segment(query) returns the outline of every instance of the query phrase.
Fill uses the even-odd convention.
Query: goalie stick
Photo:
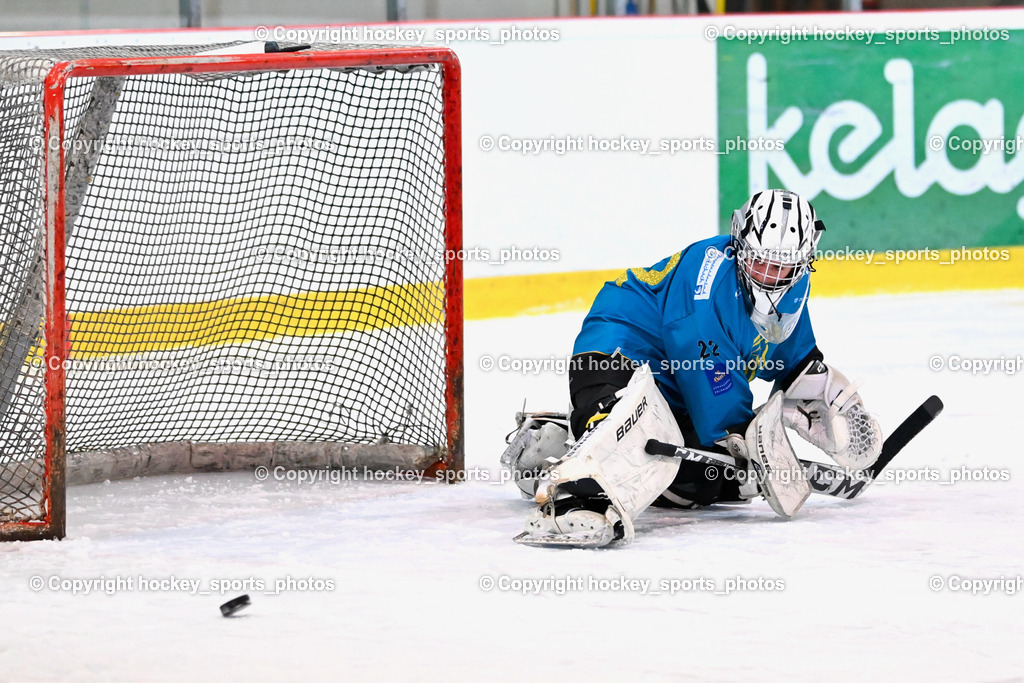
[[[800,459],[805,471],[813,492],[845,499],[857,498],[903,448],[940,414],[944,406],[940,398],[933,395],[907,417],[884,442],[879,457],[871,467],[859,472],[851,472],[838,466]],[[668,444],[651,439],[647,443],[645,449],[650,454],[671,455],[704,464],[722,467],[729,476],[735,476],[738,462],[732,456]]]

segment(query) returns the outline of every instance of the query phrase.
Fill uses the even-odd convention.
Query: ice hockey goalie
[[[502,461],[524,494],[537,503],[517,541],[538,546],[595,547],[632,540],[635,520],[649,505],[695,508],[721,503],[740,503],[763,496],[778,514],[791,518],[811,492],[788,438],[787,429],[813,444],[843,467],[866,469],[879,457],[883,438],[877,421],[864,407],[856,386],[825,360],[816,343],[807,306],[814,255],[824,226],[809,203],[790,191],[770,190],[756,193],[733,216],[730,234],[699,241],[646,269],[635,267],[602,287],[576,339],[569,371],[570,412],[520,414]],[[773,383],[770,400],[755,409],[751,384],[756,378]],[[649,441],[683,448],[677,451],[648,448]]]

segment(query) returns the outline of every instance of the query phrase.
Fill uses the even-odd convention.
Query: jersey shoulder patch
[[[720,267],[725,260],[726,256],[723,252],[712,246],[710,246],[706,249],[703,261],[698,271],[696,282],[694,288],[693,300],[706,300],[710,298],[713,284]]]

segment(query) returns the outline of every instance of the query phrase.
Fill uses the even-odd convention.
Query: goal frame
[[[461,253],[462,239],[461,132],[461,67],[454,52],[444,48],[388,47],[384,48],[358,48],[328,52],[303,51],[229,55],[81,59],[56,63],[45,78],[43,93],[43,180],[45,191],[43,248],[46,314],[45,323],[45,459],[42,498],[46,513],[43,519],[0,523],[0,540],[62,539],[66,532],[66,485],[67,481],[65,405],[68,331],[65,304],[65,260],[64,93],[67,80],[78,77],[109,77],[180,73],[201,74],[330,68],[389,67],[435,64],[441,69],[444,127],[445,249],[456,258],[445,258],[444,332],[446,343],[445,418],[448,449],[430,471],[450,470],[450,475],[464,472],[463,411],[463,290]],[[461,476],[446,476],[443,481],[458,481]]]

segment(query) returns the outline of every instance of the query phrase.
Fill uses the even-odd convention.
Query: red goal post
[[[66,484],[147,473],[244,468],[277,462],[296,467],[374,466],[435,471],[463,469],[462,265],[456,256],[462,247],[460,68],[454,53],[444,48],[316,46],[301,51],[229,55],[145,55],[123,47],[119,56],[79,57],[73,51],[48,53],[55,61],[42,82],[41,168],[41,212],[25,196],[3,199],[26,215],[41,213],[41,267],[45,306],[43,322],[23,313],[34,298],[32,256],[0,263],[13,293],[0,300],[0,332],[4,441],[0,443],[0,540],[64,537]],[[194,134],[208,144],[209,111],[219,131],[246,120],[255,128],[302,129],[307,142],[329,137],[337,143],[331,154],[318,151],[304,168],[300,152],[264,164],[253,151],[213,153],[196,164],[161,149],[136,167],[107,143],[116,132]],[[305,376],[224,378],[223,368],[317,355],[331,360]],[[76,369],[74,362],[127,360],[188,369],[156,380]],[[249,252],[261,239],[280,254],[341,254],[342,265],[302,261],[270,264]],[[68,142],[98,118],[103,133],[84,140],[85,154]],[[105,99],[113,113],[98,114],[102,83],[117,91]],[[91,91],[69,103],[68,87],[87,82]],[[175,247],[162,250],[145,241],[155,232]],[[126,264],[106,272],[107,260],[124,251]],[[119,112],[132,99],[145,103],[137,114]],[[141,247],[119,233],[124,225],[145,242]],[[206,86],[212,82],[229,94],[223,103]],[[251,93],[257,81],[281,96]],[[77,478],[66,462],[77,453],[81,458]],[[189,107],[192,86],[205,98]],[[125,190],[130,199],[119,199],[111,188]],[[210,252],[225,254],[223,261],[210,261]],[[43,434],[34,434],[41,410]],[[167,429],[153,423],[163,413]],[[161,177],[172,187],[162,196]],[[138,399],[125,398],[140,385]]]

